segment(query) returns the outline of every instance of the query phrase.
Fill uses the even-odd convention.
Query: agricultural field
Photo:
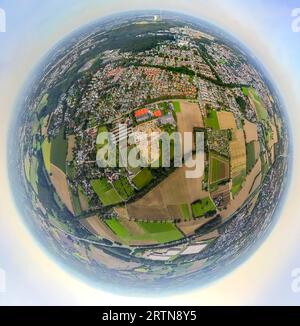
[[[47,137],[43,142],[42,145],[42,152],[44,164],[46,170],[50,175],[51,165],[51,141],[50,143]]]
[[[211,152],[209,154],[209,178],[210,184],[213,184],[229,179],[230,174],[229,171],[229,160],[221,156]]]
[[[253,140],[253,142],[246,144],[247,160],[247,174],[251,171],[254,166],[256,161],[256,156],[255,143]]]
[[[249,122],[247,119],[245,119],[243,128],[245,133],[246,143],[249,143],[253,141],[257,141],[258,139],[258,134],[257,125],[254,123]]]
[[[186,221],[191,219],[190,206],[189,204],[185,203],[186,204],[181,204],[181,209],[184,220]]]
[[[119,194],[117,192],[112,186],[106,179],[100,179],[98,180],[93,180],[91,183],[93,189],[96,193],[104,206],[108,206],[117,204],[123,201]]]
[[[51,171],[50,178],[53,185],[59,197],[64,204],[73,215],[74,215],[74,211],[71,196],[69,191],[69,187],[65,173],[53,164],[51,164]]]
[[[200,200],[192,204],[192,208],[193,216],[196,218],[204,216],[208,213],[213,212],[216,210],[215,204],[213,202],[210,198],[211,197],[207,197],[205,198]]]
[[[74,213],[76,216],[80,215],[82,210],[81,211],[81,206],[78,194],[75,194],[70,188],[69,190],[70,194],[73,208],[74,212]]]
[[[32,187],[36,193],[37,195],[38,191],[38,171],[39,163],[38,159],[34,156],[32,156],[30,160],[30,174],[29,172],[30,179],[30,183]]]
[[[132,180],[132,181],[138,189],[141,189],[145,187],[153,180],[153,176],[151,172],[148,168],[145,168],[139,172]]]
[[[205,119],[205,127],[208,128],[215,130],[219,130],[220,128],[219,122],[218,119],[217,111],[210,109],[211,110],[207,110],[207,117]]]
[[[232,179],[232,187],[231,191],[233,196],[235,197],[239,192],[242,188],[242,186],[245,180],[246,172],[241,172],[240,175],[237,176]]]
[[[27,181],[30,182],[30,157],[28,153],[26,153],[24,160],[24,170]]]
[[[199,107],[200,106],[196,103],[191,103],[187,101],[180,101],[181,112],[177,113],[177,124],[178,130],[181,134],[183,138],[184,137],[184,133],[187,132],[194,132],[195,127],[196,128],[203,128],[204,126],[203,120]],[[192,148],[189,148],[189,146],[185,146],[184,151],[185,153],[189,153],[192,149],[195,149],[195,145],[193,141]]]
[[[66,171],[66,160],[68,143],[67,142],[64,135],[64,129],[61,129],[58,135],[52,140],[51,145],[51,163],[57,167],[65,173]]]
[[[82,211],[86,211],[89,210],[89,199],[85,193],[82,187],[79,184],[78,189],[78,193],[80,204]]]
[[[242,129],[237,129],[231,134],[233,135],[232,140],[229,145],[230,145],[230,149],[231,169],[231,177],[233,178],[238,177],[242,174],[246,172],[246,149],[244,133]]]
[[[132,203],[128,204],[127,207],[128,215],[132,218],[140,220],[169,220],[177,216],[183,219],[186,219],[186,215],[182,210],[181,204],[189,204],[199,199],[208,196],[208,192],[202,189],[202,178],[199,179],[195,178],[186,178],[187,167],[183,166],[172,173],[164,180],[160,184],[156,186],[141,198]]]
[[[126,243],[130,243],[134,242],[143,244],[144,243],[163,243],[177,240],[182,239],[183,235],[177,228],[174,223],[168,222],[128,222],[130,223],[134,223],[139,230],[134,232],[132,226],[129,228],[125,226],[124,222],[119,220],[115,218],[104,221],[108,226],[120,239]]]
[[[269,116],[267,111],[261,99],[254,88],[248,88],[247,96],[248,96],[250,101],[253,105],[256,111],[256,114],[259,121],[267,120]]]
[[[233,113],[232,112],[224,111],[220,111],[218,112],[217,113],[217,117],[220,129],[222,130],[231,129],[235,129],[237,128],[236,123],[236,121]]]
[[[71,162],[73,159],[73,150],[75,146],[76,142],[75,135],[71,135],[67,137],[67,152],[66,161]]]
[[[130,184],[127,178],[123,176],[121,176],[121,178],[113,183],[114,188],[123,199],[123,200],[127,200],[128,199],[134,195],[134,190],[132,186]]]

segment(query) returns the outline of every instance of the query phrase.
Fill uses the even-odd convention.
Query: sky
[[[113,0],[107,1],[97,0],[53,0],[49,1],[29,0],[0,0],[0,8],[4,9],[6,14],[6,33],[0,33],[0,172],[1,177],[0,200],[0,267],[5,273],[5,285],[1,280],[0,271],[0,304],[5,305],[38,305],[86,305],[120,305],[124,304],[137,305],[209,305],[300,304],[300,294],[292,291],[292,271],[300,265],[299,245],[300,241],[300,217],[298,213],[300,173],[297,169],[300,158],[299,154],[300,144],[300,92],[298,91],[300,83],[300,33],[293,32],[291,11],[295,8],[300,8],[300,0],[241,1],[237,0],[142,0]],[[166,9],[185,13],[210,21],[235,36],[254,53],[267,70],[278,88],[284,100],[291,125],[291,134],[294,152],[292,178],[287,199],[280,217],[271,234],[256,252],[244,263],[228,275],[203,288],[165,298],[141,298],[118,296],[93,288],[65,270],[46,254],[30,233],[16,209],[8,180],[6,159],[8,126],[14,113],[13,108],[21,89],[33,68],[53,45],[77,28],[93,20],[113,13],[140,9]]]

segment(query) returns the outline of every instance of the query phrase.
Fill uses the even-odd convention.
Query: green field
[[[30,183],[36,193],[38,194],[38,169],[39,163],[38,159],[34,156],[31,157],[30,168]]]
[[[195,218],[203,216],[209,212],[212,212],[216,210],[216,208],[213,202],[210,198],[211,197],[207,197],[205,198],[200,200],[192,204],[192,209],[193,215]]]
[[[261,99],[254,88],[248,88],[247,91],[244,91],[243,89],[243,93],[248,96],[253,103],[254,103],[257,115],[257,117],[259,120],[260,121],[267,120],[269,116],[268,117],[268,112],[265,107]]]
[[[174,108],[174,112],[177,113],[181,112],[181,109],[180,102],[176,101],[171,102],[173,103]]]
[[[123,201],[122,199],[115,189],[110,185],[106,179],[98,179],[100,180],[95,180],[91,181],[91,184],[93,189],[96,193],[104,206],[109,206],[117,204]]]
[[[249,173],[251,171],[254,166],[256,162],[255,151],[255,143],[253,140],[253,142],[246,144],[247,162],[247,173]]]
[[[50,161],[51,155],[51,141],[50,143],[47,137],[43,142],[42,145],[42,152],[44,164],[46,170],[50,175],[51,169],[51,159]]]
[[[242,172],[240,175],[234,178],[233,177],[232,183],[232,187],[231,191],[234,197],[235,196],[239,193],[240,189],[241,190],[243,182],[244,182],[246,174],[246,172]]]
[[[249,91],[248,87],[242,87],[242,91],[245,96],[248,96],[249,95]]]
[[[133,188],[126,177],[122,176],[121,178],[113,183],[114,187],[120,196],[125,200],[129,199],[134,193],[134,189]]]
[[[77,189],[80,193],[85,201],[88,203],[90,202],[90,200],[86,193],[85,192],[81,185],[79,185]]]
[[[138,189],[141,189],[148,185],[153,179],[153,177],[151,171],[147,168],[145,168],[139,172],[132,180],[134,184],[135,184]]]
[[[209,174],[210,184],[213,184],[217,182],[222,181],[228,178],[230,176],[225,172],[229,171],[228,160],[224,159],[224,158],[214,154],[210,154],[210,161]]]
[[[144,232],[145,230],[146,235],[160,243],[161,243],[178,240],[182,238],[183,236],[182,234],[173,223],[169,222],[138,222],[138,225],[143,228]]]
[[[74,180],[76,176],[76,169],[74,164],[73,163],[71,164],[66,164],[66,175],[72,180]]]
[[[115,218],[116,219],[111,219],[104,221],[108,226],[120,239],[126,243],[133,241],[152,241],[156,243],[163,243],[178,240],[184,236],[182,234],[173,223],[169,222],[139,222],[135,223],[146,233],[143,235],[138,235],[134,234],[127,229],[122,223],[122,222]]]
[[[131,237],[129,230],[125,228],[125,227],[119,220],[115,218],[116,219],[110,219],[105,221],[105,222],[109,227],[116,235],[122,239],[127,239]]]
[[[205,126],[206,128],[210,128],[214,130],[219,130],[220,128],[218,120],[217,113],[215,110],[207,110],[207,117],[205,119]]]
[[[61,129],[58,135],[52,140],[51,147],[51,163],[53,164],[60,169],[65,173],[66,173],[66,163],[67,149],[68,145],[66,140],[64,136],[64,129]]]
[[[74,210],[75,216],[77,216],[81,214],[81,207],[79,198],[77,194],[73,194],[75,193],[70,189],[69,190],[71,197],[72,205]]]
[[[188,220],[192,219],[191,218],[191,216],[189,208],[189,204],[185,203],[187,204],[183,204],[179,205],[181,206],[181,211],[185,221]]]

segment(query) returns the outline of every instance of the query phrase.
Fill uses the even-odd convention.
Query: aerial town
[[[76,264],[86,265],[96,275],[101,271],[103,279],[117,281],[120,275],[132,285],[137,280],[150,284],[155,278],[164,277],[171,283],[173,276],[185,283],[196,273],[206,275],[219,269],[220,264],[236,258],[258,238],[269,227],[283,185],[287,167],[287,135],[281,114],[279,101],[260,71],[237,46],[219,38],[217,34],[185,22],[142,16],[110,26],[93,26],[89,32],[64,45],[60,51],[47,58],[48,62],[26,103],[28,109],[20,127],[22,178],[25,189],[32,203],[31,217],[46,235],[54,250],[67,260],[70,255]],[[204,173],[201,178],[191,179],[184,177],[188,166],[174,167],[174,140],[169,145],[171,166],[167,167],[162,164],[165,152],[158,137],[163,133],[172,135],[173,131],[180,134],[204,132]],[[100,154],[108,143],[103,137],[107,132],[113,136],[108,142],[119,146],[116,166],[102,168]],[[128,151],[136,152],[142,164],[137,166],[126,165]],[[158,136],[145,143],[139,133]],[[195,142],[191,148],[195,155]]]

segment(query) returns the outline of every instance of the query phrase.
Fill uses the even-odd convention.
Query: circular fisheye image
[[[229,271],[243,261],[256,249],[275,221],[287,181],[288,157],[288,135],[284,109],[279,96],[263,67],[246,48],[224,31],[201,20],[176,13],[148,11],[126,13],[105,18],[79,29],[56,45],[36,68],[21,95],[11,130],[15,137],[9,137],[9,172],[16,203],[26,224],[51,255],[69,271],[89,283],[109,290],[143,295],[176,292],[204,285]]]

